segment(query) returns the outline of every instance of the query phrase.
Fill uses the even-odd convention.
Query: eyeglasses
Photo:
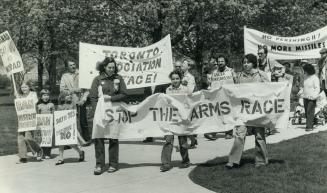
[[[258,55],[263,55],[265,53],[258,53]]]
[[[175,66],[175,68],[181,68],[181,66]]]

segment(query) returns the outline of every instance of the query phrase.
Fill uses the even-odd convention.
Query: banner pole
[[[17,98],[18,95],[17,90],[16,84],[14,76],[14,72],[11,76],[13,83],[14,92],[14,96]]]

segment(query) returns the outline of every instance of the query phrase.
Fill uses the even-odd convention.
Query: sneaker
[[[44,157],[46,160],[50,159],[50,156],[46,156]]]
[[[308,131],[313,131],[313,128],[306,128],[305,131],[310,132]]]
[[[102,173],[102,168],[100,166],[96,166],[95,170],[94,171],[94,175],[101,175]]]
[[[231,163],[228,162],[225,166],[227,169],[239,168],[241,166],[239,164]]]
[[[117,171],[118,169],[112,166],[109,166],[108,173],[112,173]]]
[[[63,160],[59,160],[54,164],[57,165],[61,165],[65,163]]]
[[[27,163],[27,158],[21,158],[18,160],[19,161],[15,163],[17,164]]]
[[[209,140],[213,141],[217,139],[217,138],[210,133],[211,134],[208,133],[203,135],[205,136],[204,137]]]
[[[172,170],[172,166],[168,165],[163,165],[160,167],[160,171],[163,172],[169,171],[171,168]]]
[[[183,164],[179,167],[182,168],[188,168],[190,166],[190,162],[184,162],[186,163],[181,163]]]

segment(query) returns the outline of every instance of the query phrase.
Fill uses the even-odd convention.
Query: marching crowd
[[[215,89],[220,87],[225,84],[237,84],[259,82],[276,82],[287,81],[293,85],[292,93],[295,89],[295,95],[299,98],[303,98],[306,122],[306,131],[310,131],[314,128],[315,120],[315,110],[317,99],[323,94],[326,98],[327,90],[327,48],[320,49],[321,57],[317,66],[318,73],[313,65],[307,61],[301,61],[301,67],[304,76],[291,72],[289,63],[281,64],[274,60],[268,57],[268,50],[266,46],[259,47],[257,55],[253,54],[246,54],[243,58],[242,65],[243,69],[239,72],[234,71],[229,65],[227,56],[221,55],[212,55],[209,61],[213,67],[206,75],[206,80],[203,88],[199,88],[196,84],[194,76],[189,72],[189,59],[174,61],[174,69],[169,75],[172,84],[163,85],[159,85],[153,88],[144,88],[149,91],[144,93],[144,98],[152,93],[161,92],[168,94],[188,94],[203,89]],[[59,157],[55,165],[65,164],[63,155],[66,148],[73,148],[78,153],[79,157],[78,161],[84,161],[85,154],[81,147],[87,145],[94,144],[96,165],[94,171],[94,175],[99,175],[103,173],[105,169],[105,139],[92,139],[88,129],[90,126],[87,121],[87,106],[90,102],[92,111],[94,112],[97,104],[98,98],[103,96],[105,101],[120,102],[125,102],[128,97],[126,86],[123,78],[118,73],[115,58],[107,57],[96,67],[100,74],[94,78],[90,90],[78,88],[79,73],[75,62],[71,61],[66,61],[67,72],[62,75],[60,85],[60,93],[57,108],[50,100],[50,93],[48,89],[41,89],[37,99],[37,94],[30,90],[28,83],[23,83],[20,88],[19,98],[33,98],[38,114],[52,113],[56,110],[60,110],[77,109],[78,134],[80,145],[73,145],[69,147],[59,146]],[[246,135],[250,133],[255,135],[255,143],[256,149],[255,162],[255,166],[262,166],[268,164],[268,155],[266,141],[266,132],[271,133],[276,132],[274,128],[270,128],[243,126],[236,126],[233,131],[226,132],[227,139],[233,136],[234,140],[226,167],[230,169],[239,167],[245,142]],[[33,137],[35,131],[18,132],[18,149],[19,163],[23,163],[27,162],[27,149],[29,148],[38,160],[51,158],[51,147],[40,147]],[[197,146],[196,134],[191,136],[178,136],[179,149],[182,159],[181,168],[187,168],[190,164],[190,160],[188,150]],[[171,158],[173,149],[174,135],[164,135],[165,142],[162,149],[161,158],[162,165],[159,169],[163,172],[172,169]],[[116,172],[119,168],[119,139],[109,139],[109,167],[108,172]],[[216,139],[216,133],[208,133],[204,136],[209,139]],[[143,142],[150,142],[154,139],[149,137]],[[189,137],[191,141],[191,145],[187,143]]]

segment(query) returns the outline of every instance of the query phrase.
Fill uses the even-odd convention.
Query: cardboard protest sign
[[[54,113],[55,141],[55,145],[72,145],[77,144],[77,131],[76,110],[63,110],[61,111],[55,111]]]
[[[79,71],[80,75],[79,84],[79,88],[90,88],[93,80],[99,73],[96,69],[96,65],[103,61],[105,57],[114,57],[117,63],[118,73],[123,76],[125,82],[128,89],[133,88],[138,88],[163,84],[170,82],[168,75],[173,70],[172,55],[170,36],[168,35],[160,41],[147,47],[139,48],[124,47],[104,46],[84,43],[80,42],[79,49]]]
[[[217,69],[212,72],[213,73],[208,74],[208,80],[210,83],[210,89],[218,88],[225,84],[234,84],[233,73],[233,69],[226,67],[225,71],[221,72],[218,70]]]
[[[320,58],[319,50],[323,48],[327,47],[327,26],[324,27],[313,32],[298,36],[290,37],[283,37],[271,35],[269,34],[252,29],[244,27],[244,48],[245,54],[251,53],[256,54],[259,46],[267,45],[268,51],[268,57],[275,59],[301,59]]]
[[[28,131],[32,130],[36,130],[36,114],[35,99],[33,98],[20,98],[14,100],[17,114],[18,122],[18,132]]]
[[[53,114],[37,114],[36,117],[37,121],[37,125],[35,135],[34,137],[38,143],[41,147],[52,147],[53,129]]]
[[[92,138],[115,138],[119,139],[140,138],[149,136],[158,137],[171,134],[184,135],[200,134],[214,132],[222,132],[232,129],[237,125],[241,125],[276,128],[283,128],[287,126],[290,106],[290,98],[291,86],[286,82],[278,83],[259,83],[237,84],[224,85],[218,89],[207,91],[201,91],[188,95],[176,95],[154,94],[138,105],[127,105],[124,103],[114,103],[106,102],[101,98],[99,99],[94,117]]]
[[[11,74],[23,71],[24,69],[23,63],[20,55],[15,45],[13,40],[11,38],[8,31],[6,31],[0,34],[0,56],[2,60],[3,64],[7,74]]]

